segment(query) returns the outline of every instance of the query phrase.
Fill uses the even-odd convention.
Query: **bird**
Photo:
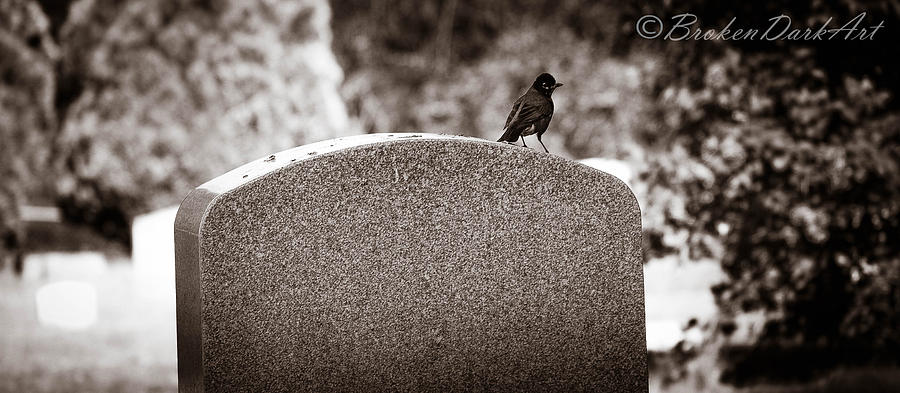
[[[537,134],[537,139],[547,153],[550,153],[541,140],[542,134],[546,131],[552,117],[554,108],[551,96],[554,90],[564,84],[557,83],[554,77],[548,73],[542,73],[535,80],[527,92],[515,101],[504,126],[503,133],[498,142],[515,143],[521,136],[524,148],[526,146],[524,137],[530,135]]]

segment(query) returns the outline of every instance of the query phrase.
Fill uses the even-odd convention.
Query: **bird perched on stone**
[[[523,146],[527,147],[524,140],[525,136],[537,134],[537,139],[548,154],[549,152],[541,140],[541,136],[546,130],[552,117],[554,108],[551,96],[554,90],[563,84],[557,83],[554,77],[548,73],[542,73],[535,80],[527,92],[516,100],[504,126],[504,132],[498,142],[515,143],[521,136]]]

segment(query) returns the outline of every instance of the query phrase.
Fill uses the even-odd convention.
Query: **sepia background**
[[[407,131],[458,134],[497,140],[511,104],[541,71],[551,72],[563,86],[554,93],[556,112],[543,140],[552,153],[604,169],[625,180],[637,194],[643,212],[648,342],[652,391],[847,392],[900,391],[900,142],[899,1],[855,0],[729,4],[713,1],[653,1],[642,4],[572,0],[324,1],[0,0],[0,391],[173,391],[177,388],[171,226],[177,204],[194,187],[245,162],[298,145],[351,134]],[[702,28],[720,29],[736,16],[736,26],[766,28],[769,18],[787,13],[797,27],[839,26],[865,11],[862,27],[885,23],[873,41],[672,41],[643,39],[635,32],[635,20],[648,13],[665,20],[684,11],[696,14]]]

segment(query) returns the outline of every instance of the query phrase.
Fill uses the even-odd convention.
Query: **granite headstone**
[[[179,389],[183,392],[256,391],[648,391],[639,205],[627,186],[612,176],[567,159],[521,147],[471,138],[425,134],[375,134],[311,144],[261,158],[197,187],[182,202],[175,225]]]

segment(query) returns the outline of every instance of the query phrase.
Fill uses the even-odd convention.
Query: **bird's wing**
[[[511,122],[519,116],[523,104],[525,100],[525,95],[521,96],[514,102],[512,110],[509,114],[505,124],[504,129],[508,128]]]
[[[519,131],[529,127],[533,124],[538,128],[543,121],[549,123],[549,119],[552,114],[552,103],[542,97],[526,97],[523,102],[515,117],[507,127]],[[547,129],[545,124],[544,129]]]

